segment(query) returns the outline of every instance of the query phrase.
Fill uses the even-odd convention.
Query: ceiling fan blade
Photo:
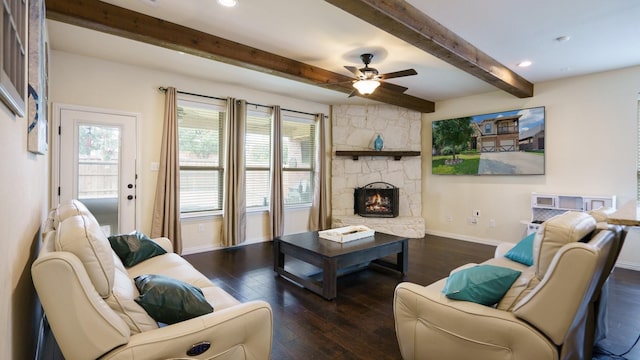
[[[353,97],[357,95],[357,90],[353,90],[349,95],[348,98],[349,98]]]
[[[347,80],[349,81],[335,82],[330,82],[315,84],[318,86],[328,86],[337,85],[348,84],[353,83],[354,80]]]
[[[406,70],[405,70],[389,73],[378,75],[382,79],[388,79],[401,77],[408,76],[417,75],[417,72],[413,69],[408,69]]]
[[[359,77],[364,77],[364,75],[357,67],[353,66],[344,66],[346,69],[353,73],[356,77],[361,78]]]
[[[381,83],[380,81],[380,86],[389,90],[401,93],[405,92],[408,88],[406,87],[383,81]]]

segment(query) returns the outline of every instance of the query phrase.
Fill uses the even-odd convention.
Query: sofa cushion
[[[504,256],[509,259],[531,267],[534,263],[533,250],[533,244],[536,233],[533,232],[518,242],[512,249],[507,252]]]
[[[126,234],[122,234],[109,236],[108,239],[112,248],[121,260],[125,267],[130,267],[155,256],[165,254],[165,250],[144,234],[136,231]]]
[[[604,223],[608,222],[609,216],[618,210],[614,209],[616,208],[604,207],[599,207],[601,208],[591,210],[589,211],[589,215],[591,215],[596,221],[598,223],[604,222]]]
[[[135,300],[138,303],[146,310],[149,315],[159,322],[167,324],[171,324],[186,320],[209,313],[213,312],[213,308],[207,301],[202,291],[196,287],[176,279],[160,275],[151,274],[147,275],[142,275],[134,279],[140,294]]]
[[[450,275],[446,282],[443,292],[448,298],[473,302],[489,306],[496,304],[501,299],[522,272],[508,268],[484,264],[483,264],[457,271]]]
[[[51,215],[51,219],[53,228],[57,229],[60,223],[66,219],[72,216],[81,215],[85,215],[87,216],[97,223],[98,223],[94,216],[83,203],[78,200],[74,199],[69,201],[61,203],[56,207]]]
[[[534,248],[537,253],[536,260],[536,275],[540,281],[544,276],[557,251],[566,244],[579,241],[596,229],[596,222],[594,218],[587,213],[581,212],[568,211],[568,212],[556,216],[546,221],[543,228],[539,232],[539,245],[534,244]]]
[[[216,311],[221,310],[235,306],[241,303],[221,288],[216,286],[209,286],[207,287],[200,288],[208,302],[209,302]]]
[[[530,293],[540,282],[536,276],[534,270],[524,271],[514,282],[496,306],[497,309],[505,311],[512,311],[516,304]]]
[[[600,230],[612,230],[610,224],[608,223],[610,215],[617,211],[617,209],[608,207],[600,207],[600,208],[589,211],[589,213],[596,221],[596,228]]]
[[[168,253],[166,254],[157,256],[149,259],[127,269],[131,278],[146,274],[155,274],[168,276],[188,283],[199,288],[203,288],[214,285],[209,279],[193,267],[190,263],[180,256],[174,253]]]
[[[114,269],[113,252],[106,237],[100,228],[98,223],[91,218],[85,215],[77,215],[68,218],[61,222],[58,227],[54,247],[56,251],[65,251],[70,252],[77,256],[83,264],[97,292],[103,298],[110,296],[114,281]]]
[[[135,300],[140,294],[136,287],[134,282],[126,271],[123,266],[116,266],[112,294],[105,300],[111,309],[118,314],[122,320],[126,323],[130,330],[131,334],[135,334],[158,328],[158,324]],[[114,261],[120,262],[118,257],[114,254]]]

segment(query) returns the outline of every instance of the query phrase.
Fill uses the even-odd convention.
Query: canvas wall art
[[[48,46],[45,23],[45,9],[43,0],[29,0],[29,26],[28,87],[27,91],[28,95],[28,111],[27,115],[28,123],[28,134],[27,145],[29,151],[38,154],[45,154],[48,149],[48,114],[47,110],[48,100]]]
[[[536,107],[434,121],[432,125],[432,174],[445,175],[545,175],[545,107]]]

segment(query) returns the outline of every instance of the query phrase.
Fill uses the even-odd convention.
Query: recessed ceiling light
[[[158,1],[156,0],[141,0],[141,2],[148,4],[146,5],[156,6],[158,5]]]
[[[238,1],[236,0],[218,0],[218,3],[223,6],[228,7],[234,7],[237,5]]]
[[[560,42],[565,42],[571,39],[571,37],[567,35],[562,35],[564,36],[559,36],[555,38],[555,41]]]
[[[526,61],[523,61],[517,64],[518,67],[528,67],[533,64],[532,63],[532,62],[528,60],[524,60]]]

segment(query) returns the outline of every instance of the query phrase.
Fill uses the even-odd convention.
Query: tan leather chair
[[[166,238],[153,239],[168,252],[126,268],[111,249],[106,237],[93,217],[81,203],[74,201],[63,205],[52,211],[45,225],[44,241],[39,256],[32,266],[32,278],[54,336],[65,358],[69,360],[88,359],[183,359],[266,360],[270,358],[273,323],[271,306],[262,300],[241,303],[213,283],[172,250],[171,243]],[[166,275],[200,288],[206,300],[214,308],[213,312],[162,327],[133,300],[139,294],[132,279],[141,274],[157,274]]]
[[[486,263],[518,269],[523,273],[502,300],[494,307],[471,302],[448,299],[442,292],[447,278],[427,286],[404,282],[396,287],[394,299],[394,314],[397,337],[403,359],[470,359],[481,360],[516,359],[520,360],[569,359],[581,359],[590,358],[593,344],[595,316],[594,304],[600,295],[600,289],[612,268],[619,248],[620,230],[615,228],[597,229],[595,220],[587,214],[578,212],[564,214],[549,220],[542,231],[537,235],[536,262],[531,268],[510,261],[500,255]],[[527,279],[524,288],[522,279]],[[523,287],[514,293],[518,286]]]

